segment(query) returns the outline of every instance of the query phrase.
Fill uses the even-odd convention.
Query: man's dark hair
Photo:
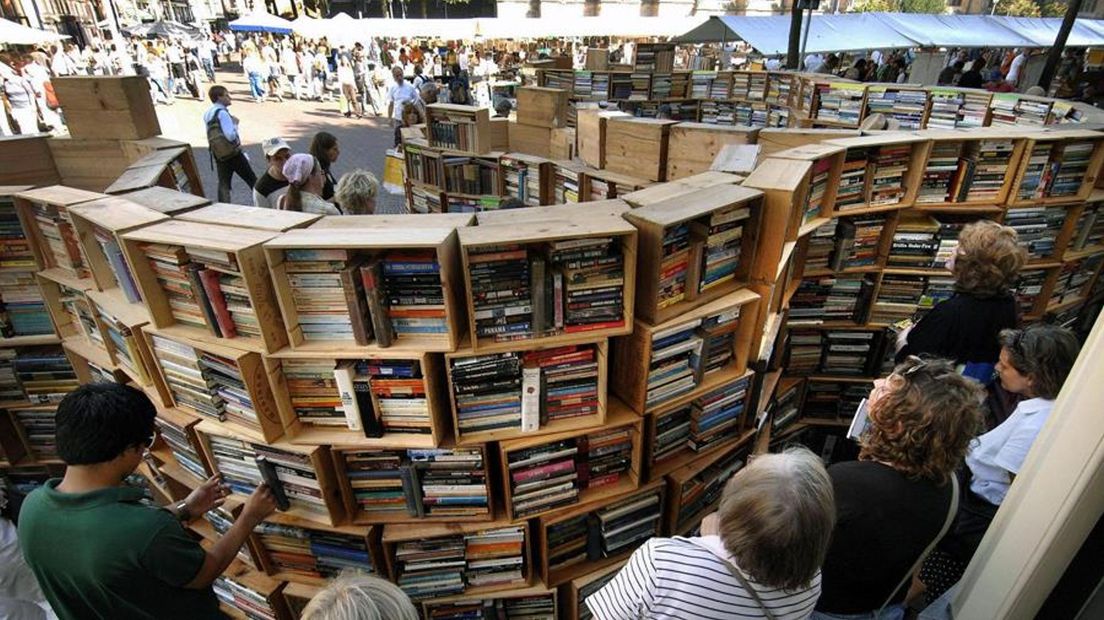
[[[217,102],[219,98],[220,98],[228,93],[227,87],[220,85],[214,85],[209,89],[208,94],[209,100],[213,103]]]
[[[144,393],[132,387],[114,383],[95,383],[82,386],[69,394],[59,403],[56,413],[56,439],[58,454],[68,465],[90,465],[111,461],[129,448],[148,444],[154,434],[155,406]]]
[[[414,71],[415,75],[422,75],[423,71],[423,67],[421,63],[417,63],[419,64],[415,64]]]
[[[954,71],[961,72],[964,68],[965,64],[963,61],[959,60],[954,62],[953,67]]]

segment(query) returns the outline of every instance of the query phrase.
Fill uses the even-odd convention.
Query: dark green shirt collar
[[[55,478],[47,481],[43,488],[46,498],[54,505],[68,509],[77,510],[95,507],[113,503],[128,502],[137,502],[143,498],[143,491],[137,487],[120,486],[101,489],[84,493],[65,493],[55,489],[62,480],[61,478]]]

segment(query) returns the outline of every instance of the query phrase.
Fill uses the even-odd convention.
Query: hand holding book
[[[276,510],[277,506],[276,498],[265,482],[257,486],[246,502],[237,520],[246,522],[250,531]]]
[[[209,478],[186,497],[183,503],[183,514],[179,515],[183,519],[192,519],[204,514],[210,510],[222,506],[231,491],[229,487],[221,482],[221,474],[217,474]]]

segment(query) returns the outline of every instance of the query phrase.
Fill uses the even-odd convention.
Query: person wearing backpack
[[[232,116],[227,109],[231,102],[231,97],[225,86],[216,85],[209,88],[208,95],[212,105],[204,115],[210,154],[218,176],[218,202],[231,202],[231,182],[233,174],[237,174],[250,188],[256,186],[257,178],[242,148],[238,128],[238,119]]]

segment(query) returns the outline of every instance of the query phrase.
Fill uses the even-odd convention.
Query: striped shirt
[[[719,537],[714,535],[694,538],[652,538],[634,552],[624,568],[606,585],[587,599],[586,603],[597,620],[634,620],[640,618],[663,620],[729,620],[735,618],[766,618],[761,608],[730,572],[721,558],[728,556]],[[745,573],[749,583],[777,620],[800,620],[810,616],[820,592],[820,576],[819,571],[810,584],[802,590],[788,591],[760,585]]]

